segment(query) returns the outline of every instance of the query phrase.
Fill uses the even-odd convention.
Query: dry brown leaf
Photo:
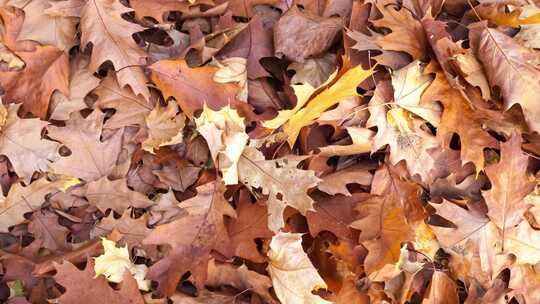
[[[327,287],[325,282],[317,272],[307,255],[303,250],[301,234],[279,232],[272,239],[268,254],[270,261],[267,269],[272,279],[274,289],[278,298],[284,303],[293,304],[322,304],[331,303],[312,293],[313,290],[323,289]]]

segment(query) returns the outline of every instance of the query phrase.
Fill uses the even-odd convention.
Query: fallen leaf
[[[301,234],[279,232],[272,238],[268,255],[270,262],[267,269],[272,279],[274,289],[278,298],[284,303],[294,304],[331,303],[312,293],[313,290],[324,289],[327,287],[324,281],[313,266],[306,253],[303,251]]]
[[[49,137],[59,141],[71,150],[71,155],[62,157],[50,166],[55,173],[73,176],[77,176],[87,181],[93,181],[109,175],[113,170],[120,152],[122,136],[123,131],[118,131],[109,138],[101,142],[101,133],[103,126],[104,114],[98,110],[94,110],[88,117],[84,118],[78,113],[74,113],[71,118],[64,127],[50,126],[47,128]]]
[[[9,105],[7,108],[0,104],[1,127],[0,130],[0,154],[6,155],[9,159],[15,171],[24,181],[28,183],[36,171],[46,171],[51,163],[57,159],[57,151],[60,145],[55,142],[42,138],[42,129],[49,124],[37,118],[21,119],[17,114],[19,109],[19,105]]]
[[[182,143],[183,139],[183,134],[182,132],[184,128],[186,118],[182,113],[178,114],[178,108],[177,104],[173,102],[169,102],[166,107],[162,107],[158,104],[145,118],[146,125],[148,129],[148,136],[142,143],[142,149],[151,153],[160,148],[161,147]]]
[[[89,202],[94,205],[103,212],[109,209],[113,209],[117,213],[122,214],[128,207],[143,208],[150,207],[153,203],[144,194],[128,189],[125,179],[109,180],[106,176],[88,183],[87,189],[85,195]]]
[[[313,171],[297,169],[297,165],[302,159],[296,160],[287,158],[272,160],[266,160],[263,154],[254,148],[246,147],[239,160],[238,165],[238,173],[239,181],[253,188],[262,188],[263,194],[269,195],[268,202],[268,213],[269,217],[268,224],[269,229],[276,232],[284,226],[283,215],[283,211],[287,205],[293,207],[305,215],[307,211],[313,210],[313,200],[307,195],[306,191],[318,184],[320,180],[316,177]],[[296,187],[290,187],[293,183]]]
[[[94,259],[95,263],[94,265],[95,277],[102,275],[104,275],[109,282],[119,283],[123,281],[126,270],[131,274],[136,281],[139,289],[141,290],[148,291],[150,286],[150,281],[144,279],[148,268],[146,265],[142,264],[138,265],[133,263],[130,258],[127,246],[118,248],[115,242],[102,237],[102,245],[104,249],[104,253]]]
[[[54,266],[57,272],[53,279],[59,284],[65,288],[66,292],[56,299],[61,304],[65,304],[77,302],[84,298],[86,303],[91,304],[103,303],[102,300],[108,303],[129,304],[143,304],[144,301],[138,289],[136,280],[127,272],[125,272],[120,290],[115,290],[110,287],[104,276],[95,277],[93,261],[88,262],[86,268],[82,271],[68,261],[63,261],[62,265],[55,262]]]
[[[81,10],[81,17],[80,21],[81,31],[81,43],[82,47],[86,47],[89,43],[93,43],[92,54],[89,67],[92,71],[97,71],[100,65],[107,60],[111,61],[117,73],[116,74],[121,87],[129,85],[136,95],[142,95],[145,99],[149,99],[150,94],[146,84],[146,79],[140,66],[141,59],[145,57],[144,51],[138,47],[132,37],[133,33],[142,31],[144,28],[137,24],[126,21],[120,15],[133,11],[119,2],[112,0],[96,0],[87,2]]]
[[[19,71],[5,71],[0,74],[0,84],[5,92],[4,98],[7,103],[23,103],[22,107],[25,112],[29,112],[40,118],[45,118],[47,115],[50,97],[56,89],[65,95],[69,95],[69,69],[68,56],[62,51],[52,46],[46,45],[44,46],[36,46],[34,51],[18,51],[14,53],[25,63],[25,67]]]
[[[285,56],[287,59],[298,62],[302,62],[309,57],[313,56],[317,56],[329,49],[334,42],[343,25],[341,18],[335,17],[326,18],[315,15],[308,12],[302,11],[295,6],[287,11],[279,20],[274,29],[274,38],[275,52],[278,57]]]
[[[227,106],[218,111],[213,111],[205,105],[201,114],[196,120],[197,129],[206,140],[212,156],[217,167],[222,173],[223,182],[227,185],[238,184],[239,169],[238,168],[240,158],[249,138],[245,131],[244,119],[238,115],[236,111]]]

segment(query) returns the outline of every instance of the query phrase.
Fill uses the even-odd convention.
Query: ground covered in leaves
[[[533,1],[511,0],[0,0],[0,303],[253,304],[370,303],[472,304],[477,303],[540,304],[540,173],[540,10]]]

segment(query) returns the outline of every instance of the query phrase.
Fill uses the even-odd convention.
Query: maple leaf
[[[0,73],[0,84],[5,92],[4,98],[7,103],[23,103],[22,107],[25,112],[29,112],[41,118],[45,118],[47,114],[50,98],[54,91],[58,90],[64,94],[69,96],[69,67],[68,56],[62,51],[52,46],[47,45],[43,46],[35,46],[34,50],[30,51],[16,51],[15,54],[25,63],[25,67],[19,71],[8,71]]]
[[[270,262],[267,269],[272,279],[274,289],[278,298],[284,303],[299,304],[331,303],[312,293],[312,290],[323,289],[327,287],[325,282],[318,273],[302,248],[302,238],[300,233],[288,233],[280,232],[272,238],[268,255]]]
[[[227,256],[231,255],[230,243],[224,223],[224,215],[235,217],[235,212],[225,199],[223,195],[225,186],[219,181],[204,184],[196,189],[198,193],[196,197],[182,202],[181,207],[188,211],[188,215],[182,217],[172,222],[157,227],[143,240],[143,244],[167,244],[171,246],[171,250],[167,256],[151,266],[147,278],[158,281],[160,292],[166,295],[170,295],[174,292],[181,277],[185,272],[190,271],[197,286],[203,286],[207,276],[207,267],[210,257],[211,250],[215,250]],[[185,231],[179,234],[178,231]]]
[[[522,216],[525,210],[529,207],[523,200],[534,188],[535,184],[529,177],[527,173],[528,157],[521,149],[521,137],[517,134],[513,134],[505,143],[501,144],[501,159],[497,164],[486,167],[486,173],[490,180],[492,185],[490,190],[482,192],[488,206],[488,215],[495,224],[504,231],[509,227],[516,225],[522,220]]]
[[[535,101],[540,98],[538,90],[534,89],[538,86],[538,79],[540,79],[540,70],[528,61],[534,56],[531,50],[521,46],[515,40],[496,30],[490,29],[485,29],[482,33],[477,52],[484,55],[479,57],[482,62],[491,86],[499,86],[504,100],[505,108],[509,109],[512,105],[516,104],[520,105],[528,125],[534,131],[540,131],[540,125],[536,119],[540,113],[540,109]]]
[[[226,185],[238,184],[238,163],[240,158],[249,138],[245,131],[244,119],[238,115],[236,111],[227,106],[218,111],[213,111],[205,105],[201,114],[195,121],[197,125],[197,129],[206,140],[217,168],[222,172],[223,180]]]
[[[37,118],[29,119],[20,119],[17,114],[20,105],[10,105],[6,108],[0,104],[0,116],[1,121],[0,134],[0,154],[6,155],[9,159],[15,171],[25,182],[29,182],[35,171],[46,171],[51,162],[57,159],[57,151],[60,145],[58,143],[42,138],[42,129],[49,124]]]
[[[104,127],[114,129],[134,125],[145,125],[145,118],[154,107],[154,106],[141,97],[135,95],[132,91],[127,88],[122,88],[118,83],[116,79],[113,75],[110,75],[105,78],[93,92],[98,96],[98,99],[93,106],[102,110],[109,109],[115,109],[115,114],[105,122]]]
[[[169,102],[165,108],[158,105],[151,111],[148,114],[145,118],[146,125],[148,128],[148,136],[142,143],[142,149],[152,153],[161,147],[178,144],[183,141],[183,134],[182,132],[185,125],[185,117],[182,113],[178,114],[178,105],[173,102]]]
[[[0,210],[0,216],[1,220],[0,231],[7,232],[9,227],[18,224],[24,220],[24,214],[39,209],[44,201],[47,194],[60,191],[65,191],[65,187],[73,185],[73,179],[63,177],[53,181],[49,181],[44,178],[39,179],[31,183],[27,187],[23,187],[22,184],[18,183],[13,184],[7,196],[0,195],[1,199]]]
[[[148,267],[142,264],[138,265],[134,264],[130,259],[127,246],[118,248],[115,242],[102,237],[102,245],[104,249],[104,253],[94,259],[95,263],[94,266],[95,276],[104,275],[109,282],[120,283],[124,278],[124,274],[126,270],[133,275],[133,277],[137,282],[138,288],[145,291],[149,291],[150,284],[150,280],[144,280]]]
[[[122,87],[129,85],[136,95],[142,95],[145,99],[149,99],[150,94],[146,84],[146,79],[139,65],[141,64],[140,59],[145,57],[145,53],[137,45],[131,36],[136,32],[145,30],[140,25],[126,21],[120,15],[133,11],[124,6],[119,2],[112,0],[95,0],[86,2],[85,6],[81,10],[81,46],[86,47],[89,43],[93,44],[91,60],[89,67],[92,71],[96,71],[103,62],[107,61],[111,61],[117,72],[116,74],[119,82]]]
[[[87,189],[85,195],[89,202],[94,205],[100,210],[104,212],[110,208],[121,215],[128,207],[143,208],[150,207],[153,203],[145,195],[135,191],[130,190],[127,186],[125,178],[111,181],[105,176],[97,180],[88,183]]]
[[[63,261],[63,264],[54,263],[57,272],[54,278],[56,282],[65,288],[66,292],[56,299],[61,304],[65,304],[79,302],[84,299],[85,303],[92,304],[96,304],[105,302],[119,304],[141,304],[145,303],[138,289],[136,281],[129,272],[125,272],[120,289],[118,291],[111,288],[104,276],[95,276],[93,261],[89,260],[84,270],[82,271],[68,261]]]
[[[50,166],[55,173],[73,176],[77,176],[87,181],[93,181],[109,175],[113,171],[120,152],[122,136],[123,131],[118,131],[109,138],[103,141],[100,140],[104,117],[104,113],[98,110],[94,110],[88,117],[84,118],[78,113],[74,113],[69,121],[67,121],[65,127],[48,126],[49,137],[59,141],[68,147],[71,151],[71,155],[62,157]]]
[[[238,169],[239,181],[254,188],[262,188],[262,193],[269,196],[267,204],[269,217],[268,225],[270,229],[275,232],[284,226],[283,215],[283,211],[287,205],[293,207],[305,215],[307,211],[313,210],[313,200],[307,195],[306,191],[318,184],[320,180],[316,177],[313,171],[297,169],[297,165],[303,160],[303,156],[298,159],[289,158],[285,158],[273,160],[266,160],[263,154],[256,149],[251,147],[246,147],[238,163]],[[294,187],[289,187],[293,184],[297,185]]]

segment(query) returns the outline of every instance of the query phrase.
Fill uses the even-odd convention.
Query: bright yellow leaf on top
[[[324,111],[336,104],[346,97],[359,96],[356,90],[358,84],[359,84],[373,74],[374,68],[367,70],[365,70],[359,65],[344,73],[335,83],[325,90],[320,93],[310,100],[306,107],[300,109],[295,113],[290,118],[284,126],[284,132],[287,134],[289,146],[293,146],[302,127],[309,125],[315,121]]]

